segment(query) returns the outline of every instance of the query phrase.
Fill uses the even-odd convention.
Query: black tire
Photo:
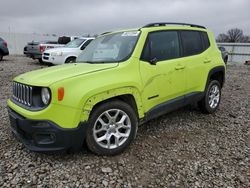
[[[40,57],[38,60],[40,64],[43,64],[44,63]]]
[[[0,61],[4,60],[3,59],[3,55],[1,51],[0,53]]]
[[[138,119],[135,112],[132,108],[131,106],[124,102],[118,100],[114,100],[112,101],[106,102],[96,107],[93,111],[90,116],[89,122],[89,126],[87,130],[86,142],[89,149],[94,153],[98,155],[115,155],[120,153],[130,145],[130,144],[134,139],[136,135],[138,126]],[[112,110],[118,110],[116,109],[120,110],[125,113],[130,121],[129,120],[131,126],[129,135],[125,138],[124,142],[120,145],[116,146],[112,145],[117,148],[106,148],[102,146],[95,140],[94,135],[94,129],[98,118],[101,117],[103,113],[109,110],[112,112]],[[111,133],[106,130],[104,130],[105,134],[104,135],[110,134]],[[116,117],[118,118],[114,118],[118,121],[121,121],[122,118],[119,120],[120,117]],[[107,122],[107,126],[111,126],[111,124]],[[114,135],[113,137],[113,142],[116,137]],[[110,137],[109,141],[110,139],[111,141],[111,135]],[[118,132],[116,129],[116,133]],[[108,140],[104,140],[107,141],[108,144]],[[121,140],[124,139],[123,137]]]
[[[225,64],[227,64],[228,60],[228,56],[227,55],[224,59]]]
[[[65,64],[71,63],[75,63],[76,59],[75,57],[70,57],[66,59]]]
[[[211,80],[208,85],[205,92],[205,95],[202,100],[198,102],[198,105],[202,112],[208,114],[214,113],[217,109],[219,106],[221,98],[221,85],[219,81],[215,80]],[[216,85],[219,91],[218,95],[219,97],[219,98],[218,102],[217,102],[215,107],[211,107],[209,103],[209,98],[211,97],[209,97],[212,91],[210,91],[214,88],[212,87],[216,87]]]

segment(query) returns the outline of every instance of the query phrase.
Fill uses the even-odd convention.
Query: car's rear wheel
[[[42,59],[40,57],[38,60],[40,64],[43,64],[44,63]]]
[[[202,112],[207,113],[212,113],[216,111],[219,106],[221,97],[221,86],[219,82],[220,81],[215,80],[211,80],[209,83],[207,88],[205,92],[205,96],[203,98],[198,104]]]
[[[3,59],[3,55],[1,51],[0,53],[0,61],[4,60]]]
[[[113,155],[117,154],[121,152],[126,148],[127,148],[134,138],[135,138],[137,130],[137,117],[133,109],[128,104],[121,101],[116,100],[104,103],[96,108],[91,114],[89,122],[90,124],[87,132],[86,141],[88,148],[93,152],[99,155]]]
[[[227,64],[228,60],[228,56],[227,55],[224,59],[225,64]]]

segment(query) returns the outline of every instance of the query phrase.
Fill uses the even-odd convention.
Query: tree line
[[[244,35],[243,31],[241,29],[237,28],[234,28],[229,30],[225,33],[223,33],[219,34],[216,40],[218,42],[223,42],[240,43],[245,43],[250,42],[250,36],[246,35]]]

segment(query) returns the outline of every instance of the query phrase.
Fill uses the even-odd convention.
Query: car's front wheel
[[[126,148],[127,148],[134,138],[135,138],[137,130],[137,117],[134,111],[131,106],[126,103],[121,101],[116,100],[114,101],[106,102],[97,107],[91,114],[89,122],[90,124],[87,133],[86,140],[88,148],[93,152],[99,155],[113,155],[117,154],[121,152]]]
[[[75,63],[76,62],[76,58],[72,57],[70,57],[66,59],[65,64],[71,63]]]

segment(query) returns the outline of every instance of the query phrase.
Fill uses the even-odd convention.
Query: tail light
[[[43,53],[45,51],[46,47],[47,46],[40,46],[39,49],[40,47],[40,52]]]
[[[7,42],[4,41],[3,43],[6,48],[7,48]]]

